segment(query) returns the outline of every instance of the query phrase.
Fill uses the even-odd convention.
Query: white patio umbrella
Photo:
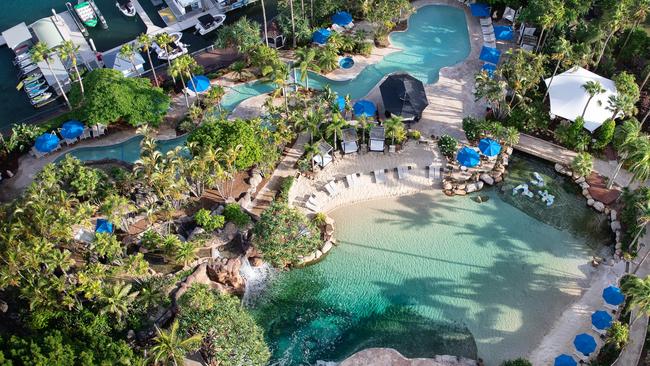
[[[610,96],[619,94],[613,81],[598,75],[585,69],[580,67],[576,67],[554,77],[551,84],[551,78],[545,79],[546,86],[550,85],[549,90],[551,114],[573,121],[578,117],[582,115],[584,108],[588,101],[590,96],[582,86],[588,81],[598,81],[607,92],[594,96],[589,105],[584,116],[585,123],[584,127],[592,133],[596,129],[606,120],[612,116],[612,111],[608,109],[608,100]]]

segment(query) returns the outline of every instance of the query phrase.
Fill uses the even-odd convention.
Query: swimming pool
[[[499,365],[503,360],[525,356],[541,339],[564,309],[576,299],[574,290],[586,279],[583,271],[590,256],[608,241],[607,222],[584,205],[582,197],[563,190],[566,179],[555,174],[551,168],[540,172],[556,194],[574,205],[572,212],[561,211],[562,223],[553,219],[559,212],[551,210],[535,218],[527,210],[543,211],[547,208],[539,201],[524,210],[495,188],[480,193],[489,200],[480,204],[467,197],[447,197],[438,192],[378,200],[337,209],[330,214],[336,221],[336,236],[339,244],[321,263],[305,268],[281,273],[253,308],[272,348],[274,361],[284,365],[314,364],[317,360],[338,361],[359,350],[370,347],[392,347],[409,357],[429,357],[439,353],[485,359],[487,365]],[[518,170],[539,171],[533,162],[520,160]],[[592,227],[593,223],[602,223],[601,227]]]
[[[122,160],[129,163],[133,163],[140,158],[140,146],[143,136],[137,135],[121,143],[107,146],[91,147],[83,147],[72,150],[66,154],[56,159],[57,163],[67,155],[71,155],[82,161],[92,161],[108,159]],[[186,135],[175,138],[166,140],[158,140],[157,147],[163,154],[179,146],[183,146],[187,139]]]

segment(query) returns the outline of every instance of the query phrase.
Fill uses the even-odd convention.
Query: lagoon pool
[[[274,362],[283,365],[313,364],[318,360],[338,361],[361,349],[371,347],[393,347],[409,357],[429,357],[440,353],[484,359],[487,366],[497,366],[505,359],[524,356],[534,348],[564,309],[576,299],[575,290],[585,281],[589,258],[608,241],[606,222],[580,202],[581,197],[563,191],[563,178],[542,173],[558,196],[580,203],[569,213],[564,206],[560,211],[565,223],[543,222],[528,214],[496,188],[481,192],[489,200],[480,204],[467,197],[447,197],[439,192],[372,201],[338,209],[331,213],[336,222],[336,236],[339,243],[322,262],[309,267],[279,274],[252,308],[272,347]],[[541,212],[545,208],[541,202],[528,202],[529,206]],[[559,212],[550,211],[538,217],[545,220]],[[583,227],[592,222],[605,223],[600,227]],[[573,217],[579,217],[590,222],[580,224]]]
[[[120,143],[106,146],[92,147],[82,147],[73,150],[55,160],[59,161],[67,155],[71,155],[82,161],[92,161],[108,159],[122,160],[129,163],[133,163],[140,158],[140,144],[143,138],[140,134]],[[157,149],[163,153],[163,154],[179,146],[184,145],[187,139],[187,134],[176,138],[165,140],[158,140]]]

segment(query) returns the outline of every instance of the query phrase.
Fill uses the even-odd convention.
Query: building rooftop
[[[4,39],[8,47],[12,49],[16,49],[19,46],[27,42],[31,42],[32,38],[32,35],[27,26],[23,21],[15,26],[6,30],[2,32],[2,36]]]

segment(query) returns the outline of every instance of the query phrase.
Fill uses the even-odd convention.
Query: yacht
[[[94,27],[98,24],[98,19],[97,15],[94,10],[94,9],[88,1],[79,0],[77,4],[78,5],[74,5],[74,9],[77,15],[83,24],[89,27]]]
[[[173,41],[167,45],[168,51],[166,50],[155,42],[153,44],[153,48],[156,52],[158,58],[162,60],[172,60],[177,58],[189,52],[185,44],[183,44],[180,40],[182,36],[182,32],[176,32],[174,33],[169,33]]]
[[[134,6],[133,5],[131,0],[117,0],[116,2],[116,6],[121,13],[128,17],[133,17],[136,15],[136,11]]]
[[[213,31],[221,26],[224,22],[226,18],[226,14],[217,14],[215,17],[210,14],[206,14],[198,18],[198,23],[194,26],[200,35],[205,35],[208,33]]]
[[[38,105],[48,100],[52,97],[52,93],[51,92],[47,92],[45,93],[44,93],[34,97],[30,97],[30,101],[32,105],[36,107],[40,107],[42,105]]]

